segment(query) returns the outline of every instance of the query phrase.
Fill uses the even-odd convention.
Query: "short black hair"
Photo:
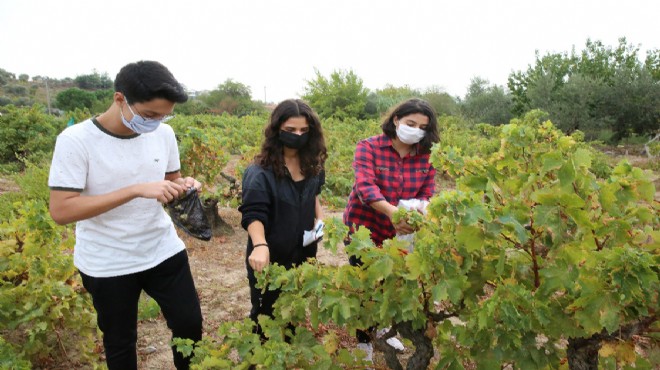
[[[121,92],[131,104],[147,102],[157,98],[161,98],[176,103],[183,103],[188,100],[188,96],[183,86],[176,80],[172,74],[165,66],[158,62],[154,61],[139,61],[125,66],[120,70],[115,79],[114,86],[116,92]]]
[[[429,118],[429,123],[425,129],[426,133],[424,137],[419,144],[421,153],[429,153],[433,144],[439,141],[438,126],[435,109],[426,101],[418,98],[412,98],[402,102],[392,109],[381,125],[382,130],[386,135],[392,139],[397,137],[394,121],[395,118],[400,119],[411,114],[419,113],[424,115]]]

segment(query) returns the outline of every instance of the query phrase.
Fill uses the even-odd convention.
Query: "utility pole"
[[[51,111],[51,104],[49,90],[48,81],[48,77],[45,77],[44,79],[45,83],[47,98],[48,113],[49,115],[52,114]]]
[[[264,86],[264,104],[267,104],[266,91],[266,86]]]

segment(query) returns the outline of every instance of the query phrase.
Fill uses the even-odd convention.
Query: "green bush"
[[[43,108],[37,105],[30,107],[24,107],[18,108],[10,105],[4,108],[4,112],[0,119],[0,135],[3,139],[0,143],[0,163],[6,163],[17,162],[20,157],[26,157],[34,155],[41,155],[48,154],[52,151],[57,133],[57,118],[43,113]]]

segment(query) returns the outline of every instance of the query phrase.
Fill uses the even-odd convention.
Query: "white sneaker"
[[[373,362],[373,345],[370,343],[358,343],[356,348],[366,353],[365,354],[364,360],[369,362]]]
[[[395,349],[395,350],[399,352],[404,352],[405,348],[401,341],[395,337],[392,337],[387,339],[386,343]],[[389,328],[384,328],[377,331],[377,337],[381,337],[391,329]]]

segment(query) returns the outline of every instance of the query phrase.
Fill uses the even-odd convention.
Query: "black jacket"
[[[324,171],[316,176],[305,179],[303,191],[299,192],[290,176],[278,179],[272,171],[253,164],[248,167],[243,175],[242,186],[242,205],[238,208],[242,215],[241,226],[247,230],[249,224],[256,220],[261,221],[264,226],[266,240],[269,246],[270,258],[271,263],[277,263],[288,268],[301,263],[307,259],[316,256],[317,248],[317,243],[302,247],[303,231],[313,229],[315,217],[315,201],[325,180]],[[252,239],[248,237],[246,260],[246,264],[251,271],[247,259],[253,249]]]

